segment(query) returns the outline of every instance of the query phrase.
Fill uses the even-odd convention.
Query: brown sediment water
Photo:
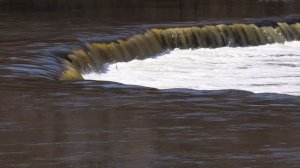
[[[0,0],[0,167],[10,168],[23,167],[63,168],[80,167],[128,167],[132,168],[145,167],[161,168],[166,167],[184,168],[193,167],[256,167],[265,168],[299,167],[300,161],[300,101],[299,96],[271,93],[256,93],[240,90],[193,90],[184,88],[163,90],[152,88],[122,84],[114,82],[82,80],[82,74],[91,72],[106,73],[105,64],[152,58],[177,48],[181,50],[185,49],[229,47],[233,48],[255,46],[299,40],[300,1],[294,0],[153,0],[146,1],[138,0],[119,0],[102,1],[88,0],[59,1],[41,0]],[[298,58],[300,54],[278,53],[278,57]],[[298,77],[294,75],[296,86]],[[291,67],[299,65],[290,63]],[[283,63],[279,62],[278,67]]]
[[[294,41],[300,39],[300,24],[295,21],[296,23],[289,25],[287,23],[277,22],[277,27],[265,26],[259,27],[253,24],[243,24],[223,25],[196,27],[173,28],[161,29],[153,29],[147,30],[143,35],[136,35],[125,40],[118,40],[117,42],[101,43],[95,43],[87,44],[87,51],[81,49],[73,51],[73,53],[68,55],[70,62],[66,65],[67,71],[61,75],[61,79],[78,79],[82,78],[77,73],[101,72],[105,63],[130,61],[136,59],[142,59],[149,58],[168,50],[172,50],[176,48],[182,49],[209,48],[214,48],[227,46],[231,47],[264,45],[274,43],[283,43],[286,41]],[[72,71],[68,70],[70,69],[75,69]]]

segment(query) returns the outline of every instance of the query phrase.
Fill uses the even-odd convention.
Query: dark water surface
[[[300,96],[272,94],[256,94],[244,91],[228,90],[219,91],[171,90],[160,90],[100,81],[67,81],[53,80],[52,76],[59,73],[62,68],[61,62],[64,55],[88,42],[109,41],[126,38],[144,31],[148,28],[161,26],[174,27],[182,25],[217,23],[255,22],[261,20],[285,20],[289,18],[299,18],[300,10],[300,0],[289,0],[180,0],[148,1],[134,0],[124,1],[118,0],[104,1],[88,0],[84,1],[8,0],[0,0],[0,152],[0,167],[6,168],[59,167],[63,168],[74,167],[126,167],[130,168],[149,167],[222,167],[226,168],[239,167],[258,167],[287,168],[300,166]]]

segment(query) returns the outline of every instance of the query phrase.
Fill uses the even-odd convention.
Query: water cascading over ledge
[[[300,23],[289,24],[280,22],[273,26],[259,26],[252,24],[237,24],[227,25],[223,24],[195,27],[169,28],[159,29],[150,29],[141,35],[136,35],[126,40],[120,40],[108,43],[93,43],[87,44],[87,49],[83,50],[83,49],[76,50],[69,54],[65,62],[66,69],[59,78],[63,80],[78,79],[82,79],[81,74],[92,72],[102,72],[104,63],[121,62],[130,61],[134,59],[145,59],[163,52],[167,50],[171,50],[177,48],[183,49],[208,48],[214,48],[228,46],[232,47],[253,46],[275,43],[282,43],[286,41],[300,40]]]

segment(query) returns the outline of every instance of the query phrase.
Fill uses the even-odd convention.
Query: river
[[[251,168],[295,168],[300,166],[300,45],[299,41],[300,1],[294,0],[135,0],[124,1],[120,0],[75,0],[71,1],[37,0],[0,0],[0,168],[26,168],[41,167],[46,168],[103,167],[114,168],[119,167],[138,168],[142,167],[161,168],[169,167],[180,168],[198,167]],[[161,38],[151,41],[153,32]],[[98,55],[93,52],[100,50],[105,56]],[[252,32],[256,33],[255,38],[249,38]],[[119,49],[111,50],[111,46]],[[205,40],[198,39],[205,36]]]

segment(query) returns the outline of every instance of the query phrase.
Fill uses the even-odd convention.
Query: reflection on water
[[[162,90],[125,85],[110,82],[80,81],[62,81],[48,80],[47,76],[61,71],[61,57],[89,41],[109,41],[126,38],[145,31],[148,27],[171,26],[199,23],[239,22],[241,20],[255,20],[259,18],[271,18],[298,17],[300,10],[300,1],[294,0],[187,0],[153,0],[149,1],[135,0],[122,1],[118,0],[103,1],[89,0],[84,1],[14,0],[0,0],[0,123],[0,167],[10,168],[53,167],[159,167],[269,167],[279,168],[284,167],[298,167],[300,163],[300,127],[299,123],[300,99],[295,96],[272,94],[255,94],[243,91],[227,90],[220,91]]]

